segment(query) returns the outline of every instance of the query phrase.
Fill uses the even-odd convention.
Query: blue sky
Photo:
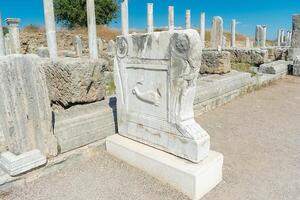
[[[254,35],[255,25],[260,24],[268,25],[268,38],[273,40],[276,36],[276,32],[278,28],[291,29],[291,18],[292,14],[300,13],[300,0],[129,0],[129,20],[130,28],[146,28],[146,4],[150,2],[154,3],[154,22],[156,27],[162,27],[167,25],[167,14],[169,5],[173,5],[175,8],[175,25],[184,27],[185,13],[185,9],[191,9],[192,17],[192,27],[199,27],[199,18],[200,12],[206,12],[206,20],[207,28],[211,28],[211,20],[213,16],[221,16],[224,20],[224,28],[229,31],[231,19],[235,18],[240,23],[237,27],[237,31],[245,34],[251,37]],[[18,17],[22,19],[21,26],[35,24],[43,26],[43,7],[42,0],[0,0],[0,11],[2,12],[3,18],[12,17]],[[109,26],[116,27],[120,27],[120,19],[118,19]]]

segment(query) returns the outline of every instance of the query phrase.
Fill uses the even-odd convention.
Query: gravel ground
[[[224,162],[224,181],[202,199],[207,200],[296,200],[300,198],[300,78],[288,77],[283,80],[277,82],[271,86],[239,98],[226,105],[199,117],[198,122],[207,130],[211,137],[212,149],[223,153],[225,158]],[[105,152],[101,152],[98,156],[86,163],[80,163],[72,168],[65,169],[49,176],[43,177],[27,185],[21,189],[15,189],[3,195],[1,199],[32,200],[121,200],[133,200],[137,199],[146,200],[187,200],[186,196],[140,171],[128,165],[113,158]]]

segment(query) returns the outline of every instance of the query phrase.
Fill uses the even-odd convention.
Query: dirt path
[[[271,86],[239,98],[228,104],[198,118],[198,122],[207,130],[211,137],[212,149],[223,153],[225,158],[224,169],[224,181],[202,199],[207,200],[293,200],[300,199],[300,78],[288,77],[286,79],[279,81]],[[88,163],[79,164],[71,169],[65,169],[51,176],[44,177],[28,185],[22,189],[15,189],[2,198],[6,199],[27,200],[116,200],[181,200],[188,199],[175,190],[140,171],[121,162],[103,152]]]

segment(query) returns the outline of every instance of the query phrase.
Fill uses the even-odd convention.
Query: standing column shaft
[[[148,3],[147,6],[147,32],[149,33],[153,32],[153,3]]]
[[[168,25],[169,31],[173,31],[174,29],[174,8],[173,6],[169,6],[168,9]]]
[[[201,39],[202,43],[202,46],[205,47],[205,13],[201,13],[200,20],[200,27],[201,25],[200,30]]]
[[[44,12],[45,24],[47,39],[48,49],[50,58],[56,58],[57,56],[57,47],[56,34],[55,21],[53,4],[53,0],[43,0],[44,6]]]
[[[246,37],[245,46],[246,48],[250,48],[251,46],[250,42],[250,38],[248,37]]]
[[[265,26],[263,26],[263,34],[262,47],[266,47],[267,31],[267,27]]]
[[[2,22],[2,17],[0,12],[0,56],[4,56],[5,54],[5,49],[4,40],[4,36]]]
[[[93,59],[98,59],[98,52],[97,41],[96,22],[95,11],[95,7],[94,0],[87,0],[87,5],[86,3],[87,9],[88,33],[89,46],[89,50],[90,58]]]
[[[7,33],[4,38],[5,54],[7,55],[11,54],[11,46],[10,43],[11,45],[9,33]]]
[[[186,10],[186,15],[185,19],[186,29],[190,29],[191,27],[191,11],[190,10]]]
[[[10,40],[10,49],[12,54],[16,54],[20,53],[21,49],[20,40],[19,31],[19,27],[20,19],[16,18],[8,18],[7,20],[6,18],[7,25],[8,23],[8,28]]]
[[[285,33],[284,30],[281,30],[281,43],[285,43],[284,42]]]
[[[277,33],[277,46],[281,46],[281,29],[279,29]]]
[[[234,19],[232,20],[231,29],[231,46],[232,48],[236,47],[236,20]]]
[[[128,0],[123,0],[123,2],[121,4],[121,16],[122,30],[122,34],[124,35],[128,35],[129,33],[128,12]]]

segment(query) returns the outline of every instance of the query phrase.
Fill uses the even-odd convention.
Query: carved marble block
[[[180,30],[174,31],[158,32],[142,34],[131,34],[117,37],[116,50],[116,55],[114,63],[115,82],[117,87],[118,109],[118,116],[119,134],[132,139],[191,161],[197,163],[207,157],[209,152],[210,142],[209,136],[205,130],[194,120],[193,103],[196,90],[196,81],[200,70],[202,49],[201,39],[196,30]]]

